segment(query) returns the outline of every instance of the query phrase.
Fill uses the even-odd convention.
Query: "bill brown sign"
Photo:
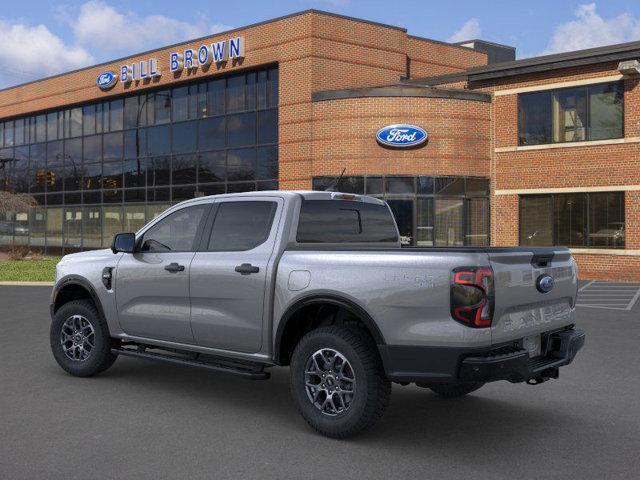
[[[245,54],[245,46],[244,37],[235,37],[230,39],[201,45],[197,50],[187,49],[181,52],[172,52],[169,56],[169,67],[171,72],[179,73],[185,70],[192,70],[209,65],[213,63],[219,64],[229,60],[244,58]],[[123,84],[159,77],[163,74],[158,67],[158,61],[154,58],[121,66],[119,78]],[[95,82],[101,90],[107,90],[114,86],[118,79],[118,75],[110,71],[100,72]]]

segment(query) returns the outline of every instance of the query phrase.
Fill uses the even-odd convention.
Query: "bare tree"
[[[6,191],[0,191],[0,214],[3,214],[11,212],[25,212],[32,208],[37,206],[37,202],[32,195],[21,193],[13,193]]]

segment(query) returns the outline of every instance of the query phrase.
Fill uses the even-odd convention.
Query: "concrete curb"
[[[18,281],[0,281],[0,286],[48,286],[52,287],[54,284],[54,282],[50,282],[28,281],[24,282]]]

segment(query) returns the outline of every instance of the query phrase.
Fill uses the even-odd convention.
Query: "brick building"
[[[405,29],[317,11],[307,11],[14,87],[0,91],[0,189],[30,194],[39,205],[26,212],[10,212],[0,218],[0,245],[27,244],[53,253],[108,246],[115,231],[134,231],[170,204],[199,195],[252,190],[326,188],[344,170],[339,189],[386,198],[395,212],[404,243],[421,246],[510,245],[569,245],[574,251],[584,278],[640,279],[640,119],[634,108],[640,99],[637,74],[631,69],[619,70],[619,62],[640,58],[640,43],[516,61],[514,48],[478,40],[452,44],[408,35]],[[405,123],[426,130],[429,140],[413,148],[395,148],[375,140],[380,128]]]

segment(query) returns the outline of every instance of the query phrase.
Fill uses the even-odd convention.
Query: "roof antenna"
[[[334,192],[338,190],[341,181],[344,173],[345,173],[346,169],[346,167],[345,167],[337,178],[333,180],[325,190],[325,191],[330,192]]]

